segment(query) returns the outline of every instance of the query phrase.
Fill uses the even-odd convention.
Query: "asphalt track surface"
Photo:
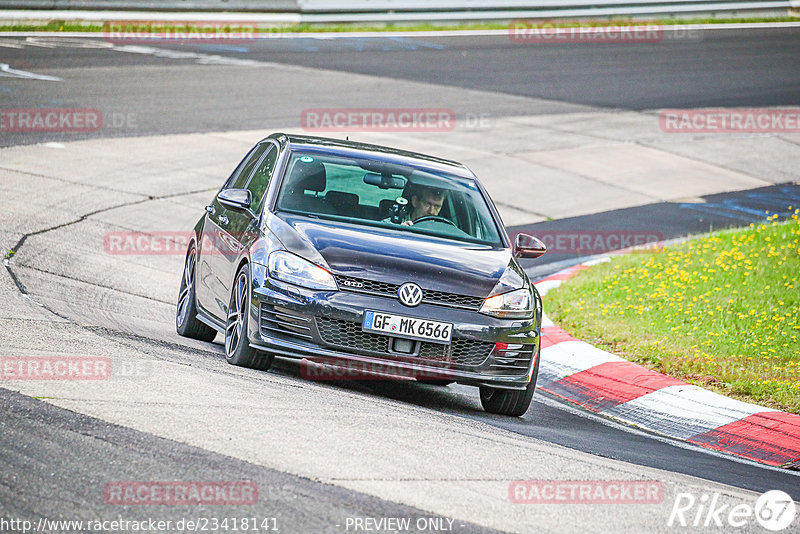
[[[156,45],[152,48],[187,50],[233,58],[289,64],[387,77],[385,101],[402,101],[402,95],[393,95],[391,78],[547,99],[536,109],[515,109],[507,103],[478,109],[463,106],[461,113],[487,113],[495,116],[575,111],[586,105],[623,109],[648,109],[661,107],[764,106],[797,105],[800,101],[800,72],[795,63],[800,54],[800,34],[795,30],[705,31],[701,40],[644,45],[522,45],[509,42],[508,37],[350,40],[276,39],[239,46]],[[66,515],[77,509],[86,512],[97,504],[90,499],[75,500],[75,486],[90,491],[91,479],[191,479],[238,478],[263,481],[264,486],[283,488],[268,505],[280,508],[289,532],[308,526],[322,530],[350,515],[421,516],[424,512],[332,486],[323,485],[70,412],[0,389],[4,413],[0,443],[4,467],[0,488],[2,514],[44,513]],[[2,39],[20,47],[0,47],[0,63],[36,73],[76,72],[65,86],[42,81],[33,84],[0,77],[0,100],[3,108],[46,107],[87,107],[136,116],[136,124],[73,137],[113,137],[258,128],[265,123],[298,124],[298,110],[309,106],[352,105],[355,101],[305,79],[301,93],[280,95],[268,90],[268,99],[258,90],[271,84],[269,70],[241,69],[232,80],[223,66],[182,64],[177,67],[152,54],[116,54],[104,48],[77,47],[53,40],[31,46],[22,39]],[[800,500],[797,475],[710,453],[617,425],[539,394],[526,416],[516,419],[489,416],[475,409],[475,391],[459,386],[440,388],[412,384],[380,382],[330,386],[344,393],[384,398],[482,422],[526,436],[608,458],[684,474],[758,492],[779,488]],[[563,230],[609,225],[639,228],[644,220],[670,238],[721,226],[749,224],[756,216],[704,212],[673,204],[629,209],[525,226],[525,230]],[[739,206],[780,211],[786,202],[757,200],[746,192],[725,194],[708,200],[733,199]],[[64,140],[60,134],[17,134],[0,137],[0,145],[11,145]],[[535,269],[542,277],[574,258],[549,256]],[[218,343],[199,355],[200,362],[222,357]],[[297,370],[287,362],[271,372],[299,379]],[[161,342],[131,337],[130,344],[151,349]],[[788,199],[799,194],[796,185],[774,189]],[[107,66],[125,70],[119,78],[108,77]],[[50,469],[48,459],[63,458],[57,469]],[[463,531],[480,531],[475,525],[463,524]]]
[[[98,480],[233,480],[252,481],[261,490],[257,504],[237,508],[235,517],[252,517],[275,518],[279,530],[286,532],[315,532],[342,531],[334,526],[345,525],[348,517],[409,517],[415,522],[432,514],[355,492],[283,473],[169,440],[155,437],[52,406],[0,388],[0,401],[4,407],[2,448],[5,478],[0,488],[3,517],[43,516],[48,518],[93,519],[100,517],[114,519],[113,515],[95,514],[98,507]],[[145,506],[122,506],[116,512],[132,521],[146,521],[152,518],[175,521],[180,517],[195,519],[219,517],[219,507],[178,506],[159,513]],[[454,525],[460,532],[495,532],[489,529],[461,521]],[[55,457],[60,458],[57,463],[48,460]]]
[[[795,105],[800,99],[800,74],[792,68],[800,45],[796,28],[775,31],[753,30],[742,31],[664,32],[662,41],[657,43],[599,44],[587,47],[584,42],[564,43],[513,41],[508,37],[427,39],[411,54],[390,50],[377,54],[364,54],[365,50],[341,51],[310,42],[295,44],[300,50],[284,51],[279,44],[263,43],[263,53],[273,61],[354,72],[555,100],[564,103],[634,110],[661,108],[759,106]],[[302,53],[304,44],[310,50],[314,53]]]
[[[275,38],[243,43],[193,44],[138,42],[111,43],[101,39],[36,38],[32,39],[0,38],[1,63],[30,72],[79,69],[83,75],[61,82],[20,85],[0,76],[0,100],[5,108],[46,107],[100,108],[108,117],[116,113],[116,125],[109,120],[102,130],[84,136],[126,136],[192,132],[261,129],[265,123],[299,125],[303,108],[352,106],[443,107],[454,109],[458,117],[487,115],[493,117],[576,111],[588,106],[625,110],[738,106],[788,106],[800,103],[800,73],[795,62],[800,53],[800,38],[796,28],[750,30],[712,30],[674,39],[667,31],[663,43],[584,44],[514,43],[508,36],[436,38]],[[225,67],[199,69],[191,64],[209,60],[182,59],[168,63],[151,52],[113,53],[102,47],[114,44],[203,54],[233,60],[279,63],[379,76],[387,79],[379,94],[337,93],[335,88],[318,87],[313,76],[289,81],[270,76],[270,69],[241,70],[232,78]],[[394,79],[545,99],[522,108],[504,101],[456,102],[438,99],[435,94],[403,96],[391,84]],[[53,134],[7,134],[0,138],[0,146],[62,139]]]

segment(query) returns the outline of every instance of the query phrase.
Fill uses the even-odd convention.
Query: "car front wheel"
[[[249,346],[248,329],[250,302],[250,278],[249,267],[245,264],[238,271],[231,294],[225,332],[225,352],[227,362],[231,364],[266,371],[272,366],[273,356],[256,350]]]
[[[488,412],[502,415],[515,416],[521,416],[525,414],[531,404],[536,385],[539,366],[540,352],[537,355],[535,366],[531,381],[524,390],[513,390],[494,388],[483,386],[480,387],[480,397],[483,408]]]

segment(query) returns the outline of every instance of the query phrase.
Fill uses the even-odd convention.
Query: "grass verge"
[[[800,414],[800,291],[797,286],[800,275],[800,209],[790,219],[779,223],[774,215],[766,224],[752,225],[746,229],[723,231],[667,248],[613,257],[611,261],[584,271],[545,297],[545,309],[555,323],[579,338],[649,368],[736,398]]]
[[[479,30],[508,30],[511,25],[507,22],[488,22],[484,23],[442,24],[427,23],[423,24],[409,24],[391,23],[376,25],[338,24],[302,24],[255,28],[258,33],[314,33],[367,32],[450,31]],[[535,24],[545,24],[552,27],[596,26],[617,25],[678,25],[783,22],[800,22],[800,17],[781,17],[729,18],[661,19],[644,21],[627,19],[571,21],[567,20],[539,21],[530,21]],[[93,32],[102,33],[108,29],[103,25],[92,22],[59,21],[55,20],[43,23],[21,23],[0,25],[0,32]],[[180,25],[160,26],[157,21],[152,21],[152,32],[165,31],[177,32],[182,30]],[[242,27],[234,24],[231,28],[232,33],[243,31]],[[203,22],[191,26],[186,31],[197,31]],[[216,34],[225,32],[223,28],[214,27],[210,31]],[[241,24],[247,24],[247,14],[243,13]],[[142,20],[141,25],[151,24]]]

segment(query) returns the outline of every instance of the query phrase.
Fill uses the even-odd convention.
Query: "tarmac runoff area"
[[[174,304],[183,261],[183,253],[154,253],[149,249],[116,254],[108,250],[104,238],[111,232],[187,232],[221,183],[255,141],[282,128],[268,130],[96,140],[0,149],[0,181],[5,208],[0,212],[0,240],[5,250],[15,250],[0,278],[0,340],[7,356],[104,357],[121,372],[104,380],[2,381],[2,386],[61,408],[263,466],[416,507],[440,515],[507,531],[563,530],[566,516],[575,531],[675,531],[666,525],[677,494],[717,495],[720,506],[754,502],[758,494],[690,477],[585,454],[461,418],[379,396],[363,395],[274,373],[260,373],[226,365],[219,344],[209,345],[178,338],[174,331]],[[800,154],[800,135],[691,135],[661,133],[658,113],[584,113],[498,119],[484,129],[461,128],[442,134],[358,134],[355,138],[460,160],[474,170],[492,194],[507,225],[518,225],[663,201],[690,201],[706,194],[792,182]],[[557,511],[517,504],[508,496],[514,482],[556,480],[659,481],[663,500],[616,507],[564,505]],[[517,499],[531,499],[531,486],[522,486]],[[753,521],[741,531],[758,530]]]

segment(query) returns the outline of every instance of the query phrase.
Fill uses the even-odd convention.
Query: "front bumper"
[[[470,385],[517,389],[524,389],[532,381],[539,347],[540,316],[524,320],[497,319],[474,311],[427,304],[412,308],[404,306],[395,299],[345,291],[314,291],[272,280],[262,274],[264,268],[254,264],[254,270],[249,329],[250,346],[283,357],[302,358],[321,363],[365,370],[400,378],[446,379]],[[364,309],[453,323],[452,344],[444,345],[429,342],[396,343],[391,336],[361,331]]]

